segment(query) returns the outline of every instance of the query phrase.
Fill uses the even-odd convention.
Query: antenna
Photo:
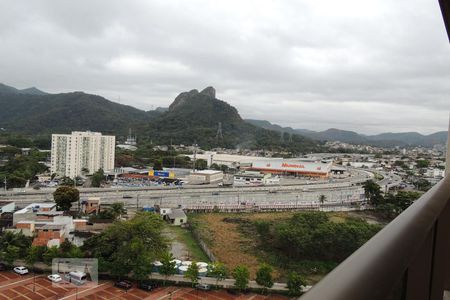
[[[218,127],[216,137],[216,141],[217,143],[220,138],[223,142],[222,124],[221,122],[220,122],[218,122]]]

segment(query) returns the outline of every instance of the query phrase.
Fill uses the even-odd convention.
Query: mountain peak
[[[200,92],[201,94],[206,95],[214,99],[215,99],[216,95],[216,89],[215,91],[214,87],[210,86],[208,87],[207,87]]]
[[[169,110],[172,110],[176,108],[177,107],[181,106],[191,97],[199,93],[198,90],[194,89],[188,92],[183,92],[178,95],[173,102],[169,107]]]
[[[49,94],[35,87],[31,87],[29,88],[20,90],[19,92],[22,94],[39,95],[45,95]]]
[[[6,85],[7,84],[0,83],[0,93],[9,94],[18,94],[37,95],[47,95],[47,93],[40,90],[35,87],[28,88],[20,90],[14,87]]]

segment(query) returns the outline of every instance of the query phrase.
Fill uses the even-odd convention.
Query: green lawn
[[[188,229],[186,229],[176,226],[169,226],[169,230],[175,234],[179,242],[184,244],[189,252],[189,256],[191,257],[191,260],[193,260],[205,262],[210,262],[210,260],[203,251]]]

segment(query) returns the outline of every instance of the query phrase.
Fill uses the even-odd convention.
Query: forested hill
[[[81,92],[54,94],[29,94],[4,91],[0,93],[0,127],[7,131],[29,134],[67,133],[73,130],[87,130],[100,131],[106,133],[118,134],[127,132],[129,127],[139,123],[148,122],[157,112],[147,112],[128,106],[112,102],[102,97]]]
[[[74,130],[88,130],[121,136],[125,135],[130,127],[138,136],[140,141],[151,141],[155,144],[191,144],[196,143],[206,149],[215,147],[240,148],[254,148],[279,151],[286,150],[298,153],[317,150],[317,143],[307,138],[295,134],[283,136],[278,132],[257,127],[245,122],[240,116],[237,109],[223,101],[216,99],[214,88],[210,87],[200,92],[196,90],[182,93],[175,99],[168,109],[162,108],[148,112],[110,101],[100,96],[78,92],[55,94],[48,94],[35,88],[20,90],[3,85],[0,89],[0,128],[5,132],[32,134],[68,133]],[[222,137],[216,137],[220,121],[222,128]]]
[[[216,98],[214,88],[209,87],[201,91],[193,90],[181,93],[169,107],[168,111],[152,120],[144,131],[148,133],[148,138],[165,144],[169,142],[187,144],[197,143],[204,148],[222,147],[233,148],[263,148],[267,150],[289,150],[297,153],[317,150],[317,144],[309,139],[298,135],[286,136],[282,139],[278,132],[257,127],[247,123],[241,118],[236,108],[223,101]],[[217,135],[220,122],[222,131],[222,137]]]
[[[375,146],[388,147],[398,146],[402,147],[409,146],[420,146],[431,147],[437,144],[445,144],[447,140],[447,131],[442,131],[427,135],[423,135],[419,133],[415,132],[385,133],[374,135],[365,135],[354,132],[332,128],[322,131],[314,131],[306,129],[294,129],[290,127],[282,127],[276,124],[273,124],[265,120],[259,120],[247,119],[245,121],[255,126],[280,132],[291,133],[295,133],[319,141],[338,141],[353,144],[362,144]]]

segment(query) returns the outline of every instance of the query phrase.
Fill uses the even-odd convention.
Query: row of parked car
[[[141,281],[138,286],[139,288],[147,291],[151,291],[159,286],[158,282],[152,281]],[[128,289],[132,288],[132,284],[130,281],[126,280],[120,280],[115,282],[115,286],[122,289],[128,290]],[[211,286],[207,284],[197,284],[196,287],[198,289],[207,291],[211,289]]]
[[[29,271],[27,267],[22,266],[18,266],[13,268],[13,271],[17,274],[21,275],[25,275],[29,273]],[[62,281],[62,279],[60,275],[58,274],[52,274],[47,276],[48,279],[53,282],[58,282]],[[7,266],[5,264],[1,263],[0,264],[0,271],[4,271],[7,270]]]
[[[76,284],[83,284],[87,279],[85,273],[81,272],[71,272],[66,274],[66,280]],[[152,291],[159,286],[158,282],[154,281],[141,281],[138,286],[141,289],[148,291]],[[127,290],[132,288],[133,284],[127,280],[120,280],[116,281],[114,285],[119,288]],[[29,273],[28,267],[22,266],[18,266],[13,268],[14,272],[20,275],[25,275]],[[64,279],[58,274],[52,274],[47,276],[47,279],[55,283],[61,282]],[[196,287],[198,289],[205,290],[209,290],[211,289],[210,285],[206,284],[197,284]],[[0,262],[0,271],[7,270],[7,266]]]

